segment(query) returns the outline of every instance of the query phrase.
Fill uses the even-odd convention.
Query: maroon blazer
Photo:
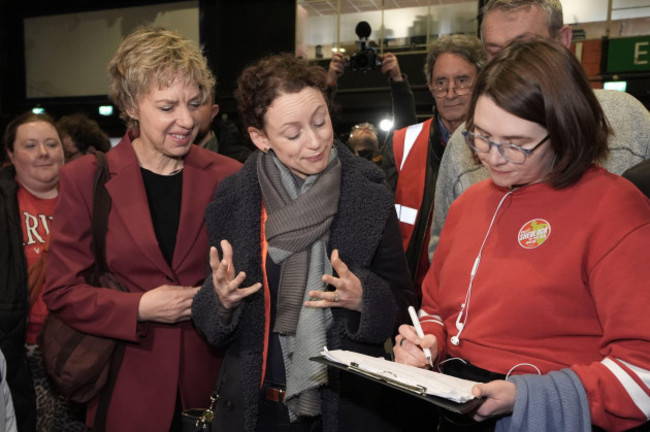
[[[220,356],[199,336],[191,321],[172,325],[137,321],[138,304],[143,293],[164,284],[199,287],[205,277],[208,263],[208,238],[204,219],[205,209],[217,184],[225,177],[237,171],[241,163],[193,145],[184,160],[181,212],[174,255],[170,267],[162,255],[155,236],[140,168],[128,134],[107,156],[110,174],[106,187],[112,198],[106,243],[107,262],[111,270],[130,291],[125,293],[87,285],[82,275],[94,262],[91,243],[92,182],[96,169],[96,157],[85,156],[63,167],[60,176],[60,194],[55,213],[43,297],[49,309],[58,313],[66,323],[81,331],[127,341],[125,353],[109,408],[106,431],[169,431],[178,393],[184,408],[206,407],[218,374]],[[97,404],[96,400],[89,402],[87,424],[92,425]]]

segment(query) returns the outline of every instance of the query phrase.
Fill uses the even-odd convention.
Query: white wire
[[[511,368],[506,375],[506,380],[507,380],[513,371],[519,367],[524,366],[529,366],[533,368],[537,371],[538,375],[542,375],[541,371],[538,367],[533,364],[529,363],[519,363]]]
[[[498,205],[494,213],[485,236],[473,265],[470,275],[470,279],[464,303],[461,305],[461,309],[456,321],[458,332],[455,337],[452,337],[452,344],[456,346],[460,343],[460,337],[467,324],[472,290],[474,279],[480,264],[482,251],[486,243],[499,210],[506,198],[516,190],[512,189],[503,196]],[[462,316],[462,322],[460,322]]]

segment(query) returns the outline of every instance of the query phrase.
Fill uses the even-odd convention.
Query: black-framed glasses
[[[478,153],[487,153],[491,150],[492,146],[496,147],[502,157],[508,161],[515,164],[523,164],[526,158],[543,143],[549,139],[551,135],[547,135],[535,145],[531,148],[527,149],[517,145],[508,143],[500,143],[492,141],[485,137],[479,134],[465,130],[461,132],[466,142],[472,149]]]
[[[438,86],[433,86],[432,92],[435,98],[441,98],[447,96],[449,91],[453,90],[457,96],[463,96],[467,95],[471,93],[473,84],[472,80],[467,77],[459,77],[454,80],[454,87],[449,87],[448,83]]]

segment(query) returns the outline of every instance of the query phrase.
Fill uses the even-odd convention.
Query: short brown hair
[[[0,156],[0,160],[4,160],[7,151],[14,152],[14,143],[16,138],[17,130],[22,124],[37,122],[45,122],[51,124],[56,129],[60,139],[60,132],[51,116],[45,113],[40,114],[36,114],[30,111],[22,114],[13,119],[7,126],[5,129],[3,137],[3,147]]]
[[[184,77],[186,83],[196,83],[201,91],[201,103],[205,102],[215,83],[215,79],[200,49],[178,33],[164,28],[150,25],[145,25],[137,28],[123,40],[108,65],[110,80],[111,97],[120,110],[122,118],[126,121],[129,128],[137,130],[139,126],[138,122],[128,116],[127,110],[136,108],[136,102],[139,97],[148,93],[153,81],[162,86],[169,86],[179,74]]]
[[[56,123],[56,125],[61,135],[70,137],[81,154],[85,154],[91,146],[98,151],[106,152],[111,149],[111,144],[109,136],[104,132],[96,121],[89,118],[83,113],[74,113],[60,118]]]
[[[238,86],[235,93],[238,103],[238,108],[244,128],[251,126],[259,130],[264,130],[264,117],[269,107],[276,98],[284,93],[296,93],[307,87],[313,87],[324,93],[327,85],[325,69],[304,59],[298,58],[288,53],[284,53],[266,57],[247,67],[241,74],[238,80]]]
[[[431,77],[437,58],[444,53],[454,54],[458,55],[476,67],[477,72],[481,70],[486,60],[486,55],[484,47],[480,40],[473,36],[458,34],[446,35],[434,41],[429,49],[426,60],[424,70],[427,83],[431,83]]]
[[[518,117],[541,125],[548,131],[551,147],[555,154],[555,160],[551,171],[546,180],[553,188],[562,188],[574,184],[591,165],[605,157],[608,153],[607,140],[611,131],[605,115],[590,85],[581,65],[573,54],[558,42],[536,38],[531,41],[515,41],[499,52],[477,77],[468,114],[467,130],[472,130],[476,103],[480,96],[486,96],[504,110]]]

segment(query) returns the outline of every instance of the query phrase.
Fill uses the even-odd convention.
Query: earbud
[[[460,341],[458,336],[453,336],[452,338],[451,336],[451,341],[452,345],[457,346],[459,345]]]
[[[464,324],[461,320],[465,309],[466,303],[464,303],[461,305],[461,309],[458,316],[456,320],[456,326],[457,330],[462,331]]]

